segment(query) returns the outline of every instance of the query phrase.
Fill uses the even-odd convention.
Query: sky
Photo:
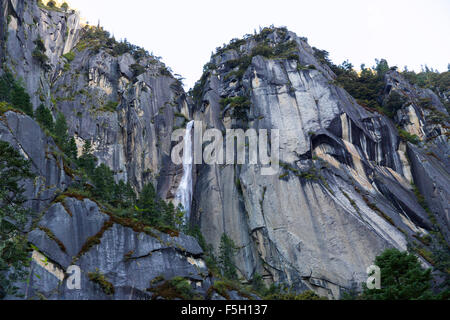
[[[176,73],[184,77],[185,88],[189,89],[201,77],[203,65],[207,63],[216,47],[266,26],[285,26],[299,36],[307,37],[310,45],[328,51],[333,62],[339,64],[348,59],[357,68],[363,63],[371,67],[376,59],[385,58],[391,66],[397,65],[402,70],[406,65],[409,70],[420,71],[423,64],[441,71],[447,71],[447,67],[450,62],[450,1],[446,0],[312,0],[158,0],[67,0],[70,7],[80,11],[83,18],[91,24],[99,23],[118,39],[125,39],[144,48],[158,56]]]

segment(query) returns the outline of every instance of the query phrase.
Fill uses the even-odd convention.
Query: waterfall
[[[187,125],[185,134],[184,138],[183,159],[183,174],[182,179],[176,193],[176,198],[183,207],[185,211],[184,224],[185,224],[189,221],[190,215],[191,206],[193,190],[192,173],[193,164],[192,131],[194,125],[194,121],[190,121]]]

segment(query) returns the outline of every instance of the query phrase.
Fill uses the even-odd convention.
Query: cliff
[[[144,51],[129,44],[119,44],[100,28],[81,26],[79,14],[71,10],[64,11],[46,7],[34,1],[8,1],[1,1],[2,50],[3,64],[24,86],[30,95],[34,110],[42,103],[50,108],[55,119],[61,111],[67,120],[69,136],[74,136],[80,155],[87,140],[92,146],[93,155],[112,169],[117,180],[129,181],[138,191],[146,182],[155,184],[159,193],[166,198],[173,197],[174,182],[182,176],[182,167],[175,167],[170,160],[171,134],[175,126],[183,126],[188,116],[188,110],[185,93],[179,83],[161,62]],[[110,218],[103,206],[79,195],[66,192],[79,179],[54,139],[36,121],[24,114],[10,111],[2,114],[0,125],[0,139],[9,142],[31,161],[36,178],[25,182],[26,196],[34,213],[27,230],[29,241],[35,246],[29,284],[24,285],[22,294],[27,298],[89,299],[120,298],[148,299],[153,295],[145,290],[151,287],[150,280],[159,277],[168,280],[178,275],[199,284],[199,291],[205,294],[210,285],[208,273],[201,259],[202,250],[194,238],[182,235],[172,237],[151,229],[142,230],[130,221]],[[82,290],[67,291],[65,272],[74,261],[82,270]],[[96,272],[104,276],[115,289],[115,294],[105,294],[87,276]],[[36,59],[35,50],[40,39],[44,45],[44,54],[48,59]],[[41,263],[39,256],[44,256],[50,263],[50,267]],[[143,267],[138,274],[134,269]],[[101,242],[102,248],[93,245]]]
[[[302,290],[311,289],[324,295],[338,297],[341,292],[366,279],[366,268],[383,249],[390,247],[406,250],[408,242],[440,229],[448,242],[448,192],[445,186],[448,180],[448,113],[434,92],[410,85],[398,72],[391,70],[386,73],[380,100],[387,101],[394,91],[404,97],[405,101],[393,119],[362,106],[342,88],[329,64],[318,59],[316,49],[311,48],[305,40],[284,29],[266,28],[259,34],[234,41],[213,56],[194,92],[197,100],[194,111],[194,118],[220,130],[237,128],[280,129],[280,160],[283,170],[276,176],[262,176],[259,166],[245,165],[204,165],[199,168],[194,198],[196,220],[207,240],[217,246],[222,233],[228,233],[240,249],[236,262],[242,275],[250,280],[255,272],[274,282],[287,282]],[[422,142],[417,146],[400,138],[397,126],[411,135],[417,135]],[[429,207],[419,204],[413,183],[423,195]],[[430,119],[433,112],[443,114],[444,120],[435,122]],[[233,104],[229,101],[246,101],[250,103]],[[427,109],[420,107],[425,100],[428,104]]]

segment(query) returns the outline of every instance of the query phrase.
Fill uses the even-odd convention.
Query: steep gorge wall
[[[42,103],[53,110],[55,119],[57,111],[61,111],[65,116],[69,125],[69,135],[75,135],[80,151],[85,142],[89,141],[94,147],[94,155],[102,162],[112,168],[118,179],[130,181],[139,191],[145,183],[151,182],[160,186],[161,195],[171,197],[174,190],[173,181],[180,168],[173,168],[169,160],[171,147],[170,136],[174,127],[182,127],[189,116],[189,111],[184,91],[178,82],[161,62],[150,56],[142,56],[137,59],[130,53],[115,53],[107,47],[105,38],[96,42],[89,38],[89,32],[96,28],[81,26],[79,14],[74,11],[62,12],[58,10],[49,10],[38,6],[35,1],[6,1],[1,4],[5,11],[10,13],[3,22],[7,22],[5,64],[24,85],[30,94],[35,109]],[[45,44],[45,55],[49,58],[45,66],[32,57],[38,38]],[[69,59],[63,56],[68,53],[74,55]],[[139,68],[138,75],[133,68]]]
[[[302,289],[309,288],[331,297],[338,297],[341,291],[366,280],[366,269],[380,252],[389,247],[405,250],[413,236],[428,234],[433,228],[429,215],[419,204],[410,184],[415,181],[428,199],[436,204],[432,211],[441,217],[439,223],[448,232],[447,192],[440,180],[449,182],[448,171],[443,170],[440,179],[432,177],[448,160],[444,156],[441,163],[424,156],[417,148],[399,138],[396,126],[388,117],[362,108],[346,91],[339,87],[331,70],[315,58],[313,49],[301,38],[283,29],[267,29],[260,34],[233,43],[213,56],[201,81],[194,119],[204,121],[204,128],[216,128],[222,131],[235,128],[280,129],[280,160],[284,166],[276,176],[262,176],[258,166],[244,165],[204,165],[199,168],[194,198],[195,218],[206,238],[218,250],[221,235],[225,233],[235,240],[239,250],[238,256],[235,260],[241,275],[250,280],[257,272],[270,282],[284,281]],[[272,54],[261,55],[261,46],[272,48],[274,52],[293,43],[296,47],[288,58],[281,50],[278,57]],[[415,121],[412,117],[402,120],[410,130],[425,132],[425,120]],[[229,103],[233,97],[243,97],[251,102],[243,117],[236,109],[246,106]],[[430,99],[441,111],[447,113],[433,92],[416,88],[422,96]],[[446,129],[441,127],[435,140],[448,151]],[[400,74],[390,72],[386,77],[386,88],[393,81],[399,82]],[[434,192],[423,186],[431,184],[435,185]],[[409,106],[399,111],[399,117],[407,111]],[[413,157],[420,157],[416,162],[407,159]],[[416,110],[422,110],[414,104]]]
[[[182,127],[190,115],[185,94],[180,84],[160,61],[142,51],[137,54],[117,52],[108,43],[116,44],[101,29],[80,25],[78,12],[46,8],[33,0],[1,1],[2,16],[1,23],[2,73],[8,69],[30,94],[34,109],[42,103],[52,111],[54,119],[61,111],[67,120],[70,136],[74,136],[80,153],[87,140],[92,144],[94,155],[113,170],[117,180],[127,180],[139,191],[145,183],[153,183],[161,196],[169,199],[173,198],[183,168],[174,166],[170,160],[171,136],[174,126]],[[30,161],[37,178],[24,182],[25,194],[34,213],[27,227],[28,239],[34,246],[33,260],[28,273],[28,283],[19,283],[21,292],[26,299],[150,299],[153,295],[149,288],[177,276],[190,280],[197,294],[205,296],[212,283],[202,257],[202,250],[194,238],[181,234],[171,236],[150,228],[144,229],[131,221],[113,217],[100,203],[66,191],[78,179],[53,138],[32,118],[17,111],[9,111],[0,115],[0,139],[8,142]],[[79,265],[82,273],[81,290],[68,290],[66,272],[71,264]],[[38,61],[34,55],[39,39],[44,44],[46,61]],[[91,279],[95,275],[114,290],[105,293],[101,286]]]

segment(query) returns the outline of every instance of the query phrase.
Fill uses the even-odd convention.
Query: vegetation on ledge
[[[152,55],[146,50],[130,43],[125,39],[122,41],[118,41],[113,37],[111,37],[109,32],[105,30],[100,26],[90,26],[88,25],[83,28],[81,38],[76,47],[78,50],[82,51],[89,48],[96,55],[100,50],[104,50],[111,55],[115,57],[128,53],[132,55],[135,60],[138,61],[142,58],[150,57],[156,60],[160,60],[158,58]]]
[[[405,130],[402,129],[398,127],[398,132],[401,139],[403,140],[417,145],[420,141],[420,138],[416,135],[411,134]]]
[[[94,272],[92,272],[88,273],[88,276],[91,281],[99,285],[103,292],[108,295],[114,295],[115,291],[114,287],[106,278],[102,273],[100,273],[98,269]]]
[[[35,46],[36,45],[34,50],[32,54],[33,58],[39,63],[44,70],[49,70],[50,66],[48,65],[48,61],[49,59],[46,54],[46,49],[42,39],[39,38],[34,41]]]
[[[12,110],[14,109],[22,111],[28,115],[32,117],[33,115],[33,107],[31,103],[29,95],[24,88],[19,82],[15,80],[13,75],[7,70],[0,77],[0,102],[6,102],[7,104],[3,103],[1,114],[8,110]]]
[[[45,10],[61,12],[66,12],[69,10],[69,6],[67,3],[67,2],[62,3],[60,7],[57,7],[57,5],[55,1],[53,0],[49,0],[45,1],[41,0],[37,0],[37,5],[41,8],[45,9]]]
[[[250,99],[247,97],[238,96],[234,97],[230,97],[220,100],[220,104],[224,110],[227,106],[228,107],[230,108],[230,112],[233,118],[242,120],[243,121],[248,121],[248,118],[247,113],[250,109],[251,103]]]
[[[166,281],[159,285],[155,287],[146,290],[153,293],[152,299],[155,300],[161,298],[172,300],[178,299],[187,300],[199,299],[200,297],[195,294],[189,281],[182,277],[174,277],[173,279]],[[157,282],[162,279],[158,279],[154,282]]]

